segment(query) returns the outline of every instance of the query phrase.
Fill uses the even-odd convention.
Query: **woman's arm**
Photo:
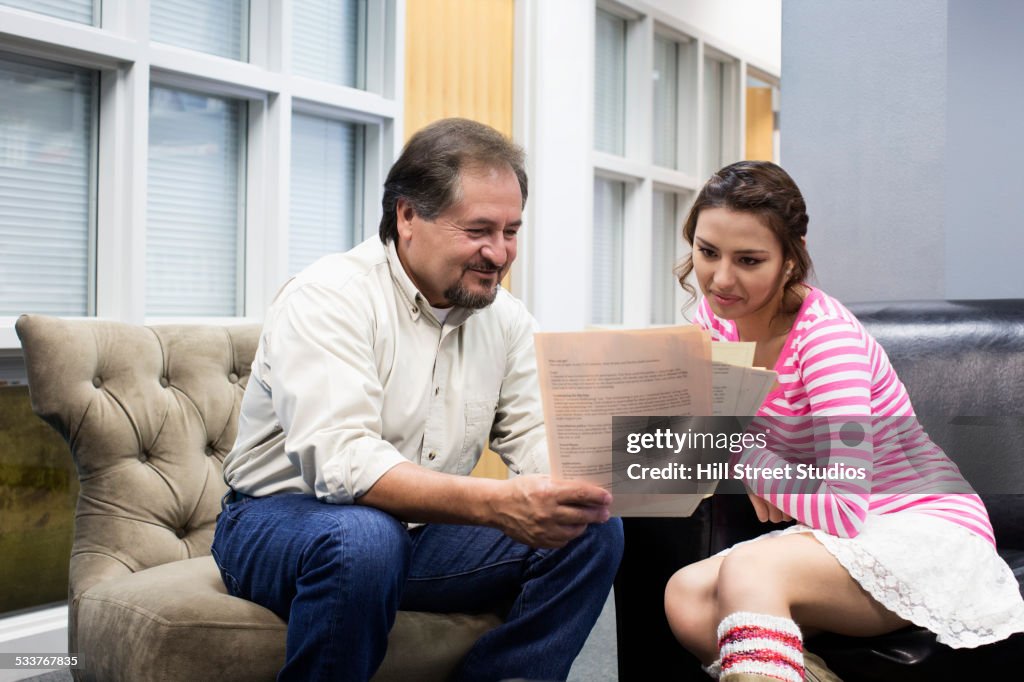
[[[868,507],[874,455],[874,437],[870,407],[872,374],[866,336],[853,324],[838,319],[822,321],[806,331],[795,356],[795,376],[783,378],[803,383],[811,414],[799,417],[765,416],[757,418],[751,427],[768,432],[767,447],[746,450],[735,462],[756,473],[778,468],[787,471],[787,476],[773,479],[762,477],[744,479],[750,490],[785,514],[805,524],[841,537],[854,537],[861,531]],[[856,478],[848,478],[830,475],[841,471]]]

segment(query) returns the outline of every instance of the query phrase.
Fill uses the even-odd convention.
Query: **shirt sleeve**
[[[803,524],[842,537],[855,537],[862,530],[869,504],[874,453],[874,431],[871,416],[871,369],[865,335],[852,324],[844,320],[825,320],[809,328],[797,348],[795,370],[806,391],[810,414],[796,417],[765,416],[755,419],[756,431],[769,431],[768,447],[746,450],[738,460],[756,470],[783,468],[789,473],[784,477],[747,479],[748,488]]]
[[[318,498],[329,503],[351,504],[391,468],[408,460],[381,436],[383,392],[373,351],[375,320],[370,304],[356,296],[345,296],[336,291],[308,284],[288,293],[273,312],[264,336],[265,352],[264,380],[271,388],[273,406],[284,433],[286,455]]]
[[[507,351],[505,370],[491,433],[491,447],[514,473],[549,473],[550,469],[538,378],[533,335],[539,328],[535,320],[517,300],[514,306],[515,314],[508,328]]]

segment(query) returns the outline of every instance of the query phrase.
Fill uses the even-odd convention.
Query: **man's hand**
[[[611,493],[598,486],[579,482],[556,481],[542,475],[524,475],[503,482],[501,494],[492,498],[490,506],[491,524],[518,542],[534,547],[556,548],[563,546],[584,532],[588,524],[606,522],[610,516]]]
[[[753,492],[748,489],[747,493],[756,514],[760,522],[767,522],[778,523],[784,521],[791,521],[792,517],[782,511]]]

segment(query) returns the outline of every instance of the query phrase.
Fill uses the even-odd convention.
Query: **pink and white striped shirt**
[[[815,482],[813,494],[793,490],[808,490],[808,482],[789,479],[746,479],[751,490],[800,522],[841,537],[855,537],[862,529],[866,516],[904,512],[925,513],[962,526],[995,544],[992,528],[982,500],[972,492],[945,492],[971,490],[954,463],[931,441],[916,420],[907,391],[893,369],[884,350],[843,305],[820,290],[810,287],[776,364],[779,384],[766,398],[757,415],[758,430],[769,429],[772,435],[765,448],[749,448],[734,461],[757,469],[801,462],[863,469],[867,474],[864,480],[845,480],[835,477]],[[699,304],[694,323],[710,331],[713,340],[738,341],[735,323],[716,317],[705,299]],[[864,431],[864,438],[850,438],[851,429]]]

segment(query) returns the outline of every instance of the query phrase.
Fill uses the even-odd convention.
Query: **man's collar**
[[[430,306],[429,302],[417,288],[406,271],[399,257],[395,240],[391,240],[384,246],[392,279],[401,295],[406,308],[413,320],[417,320]],[[450,326],[459,326],[477,311],[471,309],[455,305],[446,322]],[[435,319],[433,314],[429,313],[430,317]]]

